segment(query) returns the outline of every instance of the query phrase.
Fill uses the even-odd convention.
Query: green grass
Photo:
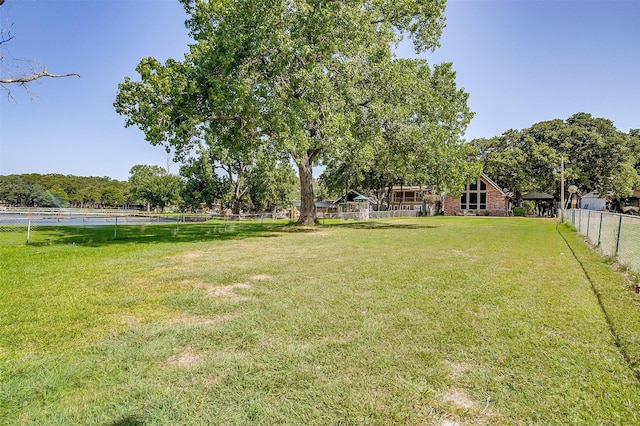
[[[574,233],[550,220],[523,218],[450,218],[440,217],[327,225],[311,228],[283,226],[275,222],[182,224],[120,227],[115,241],[112,228],[57,228],[37,237],[30,246],[0,244],[0,424],[266,424],[442,424],[447,421],[472,424],[638,424],[640,400],[640,302],[629,286],[606,262],[594,255]]]

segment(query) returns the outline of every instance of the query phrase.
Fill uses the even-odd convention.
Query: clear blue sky
[[[153,56],[164,62],[169,57],[181,59],[190,42],[184,24],[186,16],[177,0],[7,0],[0,8],[0,19],[13,23],[12,34],[15,38],[4,46],[15,58],[36,59],[52,73],[78,72],[82,78],[43,79],[30,85],[31,96],[18,86],[11,87],[14,102],[0,92],[0,175],[19,173],[58,173],[85,176],[106,176],[126,181],[131,166],[138,164],[167,165],[167,155],[162,147],[152,147],[137,128],[123,128],[124,119],[116,114],[113,106],[118,84],[126,75],[136,78],[135,67],[142,57]],[[585,112],[612,120],[618,129],[627,132],[632,128],[640,128],[640,0],[449,0],[447,7],[447,24],[438,51],[424,56],[432,63],[453,61],[458,85],[470,93],[469,105],[476,114],[466,134],[467,139],[495,136],[511,128],[521,129],[543,120],[558,118],[564,119],[577,112]],[[398,52],[403,56],[411,54],[404,44]],[[172,164],[172,172],[178,172],[178,166]]]

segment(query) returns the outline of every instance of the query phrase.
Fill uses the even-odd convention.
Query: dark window
[[[478,196],[477,192],[470,192],[469,195],[469,204],[468,208],[473,210],[478,208]]]
[[[486,209],[487,205],[487,186],[485,182],[481,180],[479,180],[472,184],[467,184],[464,191],[461,195],[460,201],[461,205],[460,206],[461,210],[471,210]]]

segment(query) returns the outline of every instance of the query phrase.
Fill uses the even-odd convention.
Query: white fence
[[[607,212],[577,209],[568,209],[565,217],[574,224],[580,234],[584,235],[590,243],[597,247],[607,256],[615,256],[624,264],[636,272],[640,272],[640,217]]]
[[[350,212],[328,213],[317,213],[316,218],[320,220],[325,219],[339,219],[343,221],[351,220],[358,221],[373,219],[382,219],[404,217],[416,217],[418,213],[416,210],[402,210],[380,211],[368,210],[370,211],[358,212]]]

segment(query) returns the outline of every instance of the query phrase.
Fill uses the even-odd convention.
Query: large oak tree
[[[338,158],[345,153],[359,151],[372,140],[362,134],[376,135],[378,124],[368,113],[370,106],[383,101],[372,88],[372,83],[379,80],[382,71],[391,68],[394,61],[393,49],[405,37],[410,37],[418,53],[437,47],[444,23],[445,0],[374,0],[364,1],[342,0],[181,0],[189,16],[186,23],[194,41],[183,61],[169,60],[162,64],[153,58],[143,59],[137,68],[141,80],[134,81],[128,77],[120,84],[115,106],[117,111],[126,117],[125,125],[138,125],[150,142],[172,150],[180,158],[186,158],[201,141],[220,143],[243,150],[238,141],[249,144],[265,143],[288,155],[297,166],[301,193],[301,223],[312,223],[315,217],[312,177],[313,166],[321,161]],[[433,98],[425,92],[425,102],[437,102],[446,109],[446,100]],[[438,140],[438,134],[426,132],[424,137]],[[418,132],[420,127],[415,126],[407,131]]]

